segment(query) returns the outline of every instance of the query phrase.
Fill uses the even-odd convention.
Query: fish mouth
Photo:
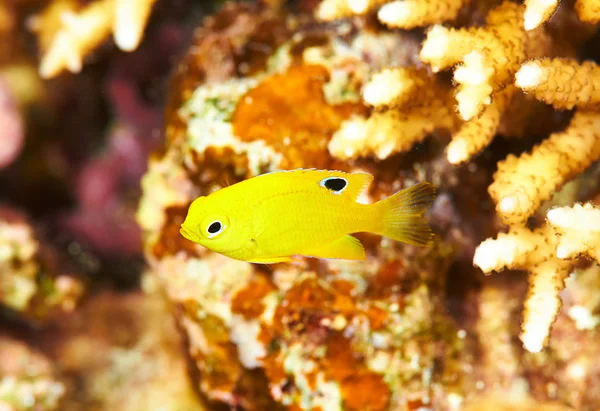
[[[195,236],[192,232],[192,231],[182,224],[180,227],[180,234],[185,238],[191,241],[194,241]]]

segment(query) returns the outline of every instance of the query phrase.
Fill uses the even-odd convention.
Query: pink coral
[[[0,169],[10,165],[18,156],[22,149],[24,142],[24,124],[16,100],[12,95],[11,91],[6,82],[0,76],[0,130],[2,130],[2,136],[0,146]]]

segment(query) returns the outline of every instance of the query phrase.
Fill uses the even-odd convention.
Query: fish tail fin
[[[432,236],[432,232],[427,220],[423,217],[423,213],[432,203],[435,197],[435,186],[427,182],[423,182],[400,191],[391,196],[376,203],[374,206],[379,208],[380,213],[375,214],[380,216],[381,220],[378,225],[380,228],[376,230],[377,234],[399,241],[409,244],[423,246],[431,242]]]

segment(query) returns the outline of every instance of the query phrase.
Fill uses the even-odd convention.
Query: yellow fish
[[[373,204],[362,204],[357,202],[357,197],[372,182],[373,176],[366,173],[348,173],[337,171],[300,169],[289,171],[280,171],[264,174],[229,186],[207,196],[200,197],[192,202],[185,220],[181,226],[181,233],[184,237],[209,249],[235,259],[256,263],[273,263],[290,261],[294,255],[333,259],[365,260],[365,251],[360,241],[349,234],[360,232],[370,232],[413,245],[425,245],[431,240],[431,231],[427,222],[422,215],[426,208],[430,206],[435,196],[435,189],[432,184],[425,182],[400,191],[389,197]]]

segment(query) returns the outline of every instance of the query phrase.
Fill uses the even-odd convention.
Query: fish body
[[[429,183],[422,183],[401,191],[375,204],[362,204],[357,202],[357,198],[373,179],[372,175],[365,173],[347,173],[338,171],[302,169],[267,173],[224,188],[207,196],[197,198],[191,205],[180,232],[184,237],[205,247],[235,259],[258,263],[270,263],[290,261],[292,256],[299,255],[321,258],[365,260],[365,252],[359,240],[349,234],[360,232],[370,232],[415,245],[425,245],[431,240],[431,231],[422,214],[433,201],[435,194],[434,186]]]

